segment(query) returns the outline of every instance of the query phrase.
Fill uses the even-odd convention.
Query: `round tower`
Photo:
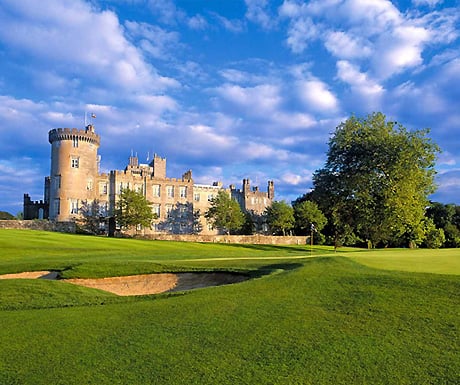
[[[79,209],[85,201],[93,201],[96,197],[96,183],[98,175],[98,165],[99,161],[97,152],[100,144],[100,136],[96,134],[92,125],[88,125],[85,129],[56,128],[49,131],[49,141],[51,145],[50,195],[49,204],[49,220],[64,221],[71,220],[79,215]]]

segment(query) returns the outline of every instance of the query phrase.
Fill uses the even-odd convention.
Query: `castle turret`
[[[79,213],[79,209],[84,201],[91,201],[96,198],[96,190],[95,185],[98,175],[98,165],[99,161],[97,152],[100,144],[100,136],[96,134],[92,125],[88,125],[85,129],[67,128],[63,128],[53,129],[49,131],[49,141],[51,144],[51,164],[49,194],[49,217],[51,220],[66,221],[76,217]]]
[[[166,158],[161,157],[156,154],[154,154],[154,158],[150,164],[151,167],[153,167],[153,174],[152,176],[156,178],[162,178],[162,179],[166,178]]]
[[[274,181],[268,181],[267,192],[268,198],[271,200],[273,200],[275,196],[275,194]]]

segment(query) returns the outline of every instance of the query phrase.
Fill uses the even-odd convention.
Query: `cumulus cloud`
[[[300,80],[297,84],[299,95],[304,102],[307,108],[311,108],[313,110],[325,112],[333,112],[337,110],[338,106],[338,101],[336,97],[333,93],[325,83],[317,79],[313,79],[301,81]]]
[[[269,29],[275,26],[276,20],[269,14],[268,7],[269,5],[268,0],[245,0],[247,8],[246,15],[245,15],[247,19],[255,23],[261,25],[265,29]]]
[[[269,84],[259,85],[252,87],[242,87],[238,85],[225,84],[217,88],[216,92],[224,99],[248,114],[254,116],[267,117],[267,114],[271,114],[278,109],[282,100],[278,86]]]
[[[436,5],[441,3],[445,0],[412,0],[412,3],[417,6],[422,6],[426,5],[432,7],[436,6]]]
[[[119,23],[117,15],[110,11],[99,11],[82,1],[67,3],[55,0],[43,0],[38,8],[31,0],[18,2],[9,0],[3,3],[4,9],[0,13],[0,21],[2,25],[0,32],[0,39],[4,45],[35,60],[36,66],[42,66],[46,72],[46,63],[52,61],[56,64],[55,71],[62,74],[85,78],[86,83],[102,83],[102,85],[126,90],[127,91],[164,89],[178,84],[175,80],[159,75],[156,69],[146,62],[140,51],[125,38],[122,27]]]
[[[171,49],[179,47],[179,35],[177,32],[165,30],[157,26],[146,23],[141,23],[132,21],[128,21],[124,24],[128,33],[137,43],[142,49],[145,52],[157,59],[164,60],[171,60]]]
[[[392,30],[390,34],[384,35],[378,40],[376,49],[379,55],[374,56],[373,66],[377,75],[382,78],[386,78],[402,71],[408,68],[419,66],[423,63],[422,54],[424,45],[429,39],[430,35],[426,29],[413,26],[399,26]]]
[[[439,201],[446,203],[458,203],[457,197],[459,196],[460,192],[460,169],[454,169],[438,174],[436,178],[436,182],[438,185],[438,189],[431,197],[432,200]]]
[[[384,92],[384,88],[377,82],[369,77],[368,74],[361,72],[358,67],[347,61],[343,60],[337,62],[337,78],[350,86],[352,92],[363,105],[364,110],[377,110],[380,104],[380,100]]]
[[[348,33],[341,31],[331,31],[326,34],[325,41],[325,47],[335,56],[339,58],[346,59],[352,59],[356,58],[369,57],[373,50],[369,47],[369,43],[360,37],[356,36],[353,36]]]
[[[319,31],[317,27],[311,18],[306,17],[304,18],[300,18],[292,21],[288,32],[288,36],[286,42],[291,49],[295,53],[302,53],[308,46],[309,42],[317,38]]]
[[[245,25],[241,20],[237,19],[229,19],[215,12],[212,12],[211,14],[225,30],[237,34],[243,32],[245,29]]]

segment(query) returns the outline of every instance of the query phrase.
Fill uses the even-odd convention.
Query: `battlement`
[[[72,140],[77,139],[80,141],[88,142],[94,144],[98,146],[100,145],[100,136],[94,132],[94,128],[90,125],[86,129],[68,128],[61,128],[53,129],[49,131],[49,142],[52,143],[56,141],[68,140]]]

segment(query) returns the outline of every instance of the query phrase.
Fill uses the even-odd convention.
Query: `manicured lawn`
[[[37,280],[0,281],[0,384],[387,384],[460,384],[459,332],[460,326],[458,252],[417,250],[375,251],[342,250],[334,254],[330,248],[316,248],[312,258],[307,247],[214,245],[106,239],[47,233],[0,230],[0,273],[59,268],[70,276],[98,276],[151,271],[226,268],[247,272],[257,278],[242,283],[181,293],[134,297],[120,297],[97,290],[81,288],[60,282]],[[429,273],[440,269],[436,254],[443,258],[441,275]],[[417,257],[426,262],[422,269],[412,262]],[[21,238],[20,246],[14,246],[14,238]],[[412,265],[417,272],[407,271]]]

